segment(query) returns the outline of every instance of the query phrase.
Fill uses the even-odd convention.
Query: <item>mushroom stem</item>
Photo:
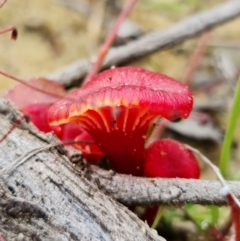
[[[146,136],[149,127],[155,118],[153,115],[149,115],[146,109],[140,109],[136,107],[131,108],[127,108],[123,106],[120,106],[113,109],[109,107],[102,108],[98,111],[90,110],[86,112],[86,114],[78,119],[79,125],[86,129],[104,153],[109,160],[111,168],[120,173],[130,174],[137,176],[143,175],[144,149]]]
[[[112,169],[119,173],[130,174],[137,176],[143,176],[144,149],[145,139],[147,128],[140,128],[136,133],[131,132],[125,133],[121,131],[117,130],[111,131],[113,132],[106,133],[102,131],[93,132],[89,131],[89,132],[95,141],[99,146],[109,160]]]

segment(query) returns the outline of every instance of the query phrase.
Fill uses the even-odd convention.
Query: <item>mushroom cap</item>
[[[27,106],[21,110],[23,113],[29,116],[32,123],[41,131],[46,133],[49,132],[53,131],[58,137],[60,137],[62,133],[62,128],[59,126],[50,126],[47,120],[47,116],[49,108],[52,105],[48,103],[35,103]]]
[[[72,92],[63,99],[52,105],[48,114],[50,125],[58,125],[73,122],[77,123],[90,134],[109,160],[112,168],[116,171],[122,173],[140,176],[143,174],[144,152],[144,148],[145,140],[149,127],[157,116],[162,116],[171,120],[178,118],[186,118],[192,109],[193,99],[191,94],[187,87],[176,81],[164,75],[145,70],[138,67],[122,67],[104,71],[93,78],[86,85],[80,89]]]
[[[149,114],[158,116],[162,116],[169,120],[173,120],[179,118],[187,118],[191,111],[193,103],[193,98],[191,93],[187,87],[171,78],[161,74],[146,70],[142,68],[128,66],[130,67],[123,67],[106,70],[96,76],[83,87],[78,90],[72,92],[64,98],[56,103],[50,108],[48,117],[50,125],[56,125],[68,123],[70,119],[81,115],[88,110],[96,110],[107,106],[112,108],[122,106],[129,108],[134,107],[146,109]]]
[[[199,179],[200,175],[200,168],[198,162],[196,158],[191,151],[187,149],[184,145],[172,139],[161,139],[151,144],[148,148],[145,153],[144,169],[144,173],[146,177],[152,177],[173,178],[177,177],[182,178],[190,178]]]
[[[30,105],[37,104],[47,104],[56,102],[59,98],[53,96],[47,93],[54,93],[60,96],[64,96],[66,93],[64,86],[59,83],[55,82],[57,81],[50,80],[43,78],[35,78],[37,79],[32,79],[28,81],[25,82],[28,84],[36,88],[37,88],[47,92],[43,93],[33,89],[21,83],[17,85],[7,93],[4,97],[5,98],[9,100],[14,102],[20,109],[22,109]]]

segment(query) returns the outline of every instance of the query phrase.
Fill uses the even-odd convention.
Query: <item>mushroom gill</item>
[[[50,109],[48,115],[50,125],[56,125],[74,122],[84,129],[90,134],[109,160],[112,168],[117,172],[139,176],[143,175],[144,153],[144,148],[145,140],[149,127],[157,117],[163,117],[172,120],[179,118],[187,118],[192,108],[193,100],[192,95],[186,86],[164,75],[146,70],[138,67],[122,67],[104,71],[96,76],[83,87],[71,93],[65,98],[54,104]]]

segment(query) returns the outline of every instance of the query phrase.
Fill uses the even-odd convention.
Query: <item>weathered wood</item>
[[[128,205],[148,206],[153,205],[168,205],[175,206],[183,205],[186,203],[205,205],[219,205],[217,206],[227,205],[227,199],[222,193],[224,193],[222,184],[218,181],[212,180],[200,180],[176,178],[169,179],[163,178],[151,178],[133,177],[108,171],[92,166],[91,178],[98,180],[98,186],[104,191],[123,204]],[[240,200],[240,182],[236,181],[228,181],[227,183],[229,188],[235,195]]]
[[[78,240],[118,240],[134,240],[138,241],[143,240],[165,240],[160,237],[134,214],[125,207],[98,190],[99,189],[84,177],[88,174],[85,170],[77,171],[67,157],[63,155],[62,150],[54,148],[40,152],[22,162],[19,158],[32,150],[43,146],[47,144],[57,142],[51,135],[44,135],[40,133],[32,126],[25,122],[20,127],[15,129],[0,145],[0,234],[7,240]],[[0,104],[0,136],[3,136],[13,125],[9,122],[19,118],[19,114],[15,108],[7,102],[3,101]]]

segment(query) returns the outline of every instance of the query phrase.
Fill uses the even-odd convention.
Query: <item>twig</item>
[[[222,189],[222,184],[218,181],[187,179],[178,178],[172,179],[134,177],[121,174],[113,174],[112,171],[106,171],[94,166],[90,167],[93,171],[91,175],[91,179],[98,180],[98,185],[110,195],[117,200],[126,205],[138,205],[142,206],[157,205],[163,204],[164,205],[183,205],[187,203],[206,205],[214,204],[220,206],[227,205],[227,200],[225,196],[221,195]],[[228,186],[238,199],[240,199],[240,182],[233,181],[227,182]]]
[[[223,187],[221,194],[225,196],[226,197],[229,193],[232,197],[232,198],[238,206],[239,207],[240,207],[240,203],[236,197],[232,192],[223,176],[222,175],[218,167],[212,163],[209,159],[202,154],[201,153],[201,152],[194,148],[188,145],[185,145],[188,149],[197,154],[205,163],[211,167],[214,172],[221,183]]]
[[[91,166],[91,170],[90,179],[97,183],[98,188],[102,189],[117,200],[127,205],[157,205],[161,204],[168,205],[182,205],[186,203],[200,204],[205,205],[213,204],[221,206],[227,204],[226,195],[220,195],[223,194],[222,182],[213,181],[175,178],[177,179],[147,178],[133,177],[128,175],[116,174],[111,171],[106,171],[95,166]],[[4,168],[0,171],[0,175],[6,175],[21,165],[33,156],[40,152],[55,146],[61,145],[64,143],[54,143],[35,149],[19,158],[9,165]],[[228,182],[224,181],[225,185],[230,189],[234,196],[240,199],[240,182]]]
[[[128,43],[127,45],[110,49],[102,69],[108,68],[114,65],[122,65],[145,56],[162,49],[178,44],[207,30],[218,26],[240,15],[240,1],[229,1],[213,9],[202,12],[179,22],[168,29],[147,34],[139,39]],[[70,65],[63,69],[57,71],[48,75],[49,78],[60,82],[67,87],[78,85],[80,82],[88,72],[92,64],[92,61],[95,57],[90,60],[81,60]]]

